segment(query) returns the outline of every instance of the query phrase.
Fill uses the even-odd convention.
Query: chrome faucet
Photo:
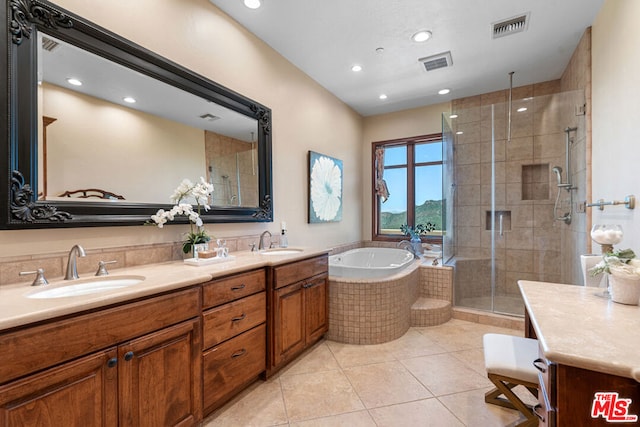
[[[415,248],[410,241],[406,240],[401,240],[403,241],[398,242],[396,246],[398,248],[404,249],[407,250],[413,254],[414,258],[415,259],[416,259],[420,258]]]
[[[265,249],[263,240],[266,234],[267,235],[268,234],[269,235],[269,239],[271,242],[272,234],[267,230],[265,230],[260,236],[258,248],[258,250],[262,250]],[[269,246],[270,248],[271,243],[270,241]]]
[[[78,245],[74,245],[71,249],[69,253],[68,262],[67,266],[66,273],[64,280],[75,280],[79,278],[77,271],[77,256],[82,257],[86,256],[85,250],[82,246]]]

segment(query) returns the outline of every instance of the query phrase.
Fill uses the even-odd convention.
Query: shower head
[[[552,170],[556,175],[557,179],[557,184],[559,187],[562,183],[562,175],[561,177],[562,172],[562,168],[558,166],[554,166]]]

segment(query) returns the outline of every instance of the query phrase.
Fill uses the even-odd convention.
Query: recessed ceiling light
[[[356,64],[352,66],[351,69],[354,72],[358,72],[362,70],[362,66],[361,66],[357,64]]]
[[[388,98],[386,94],[381,94],[380,96],[379,94],[379,99],[384,100]]]
[[[438,94],[442,95],[446,95],[446,94],[450,93],[450,89],[442,89],[438,91]]]
[[[261,5],[261,0],[244,0],[244,5],[249,8],[252,9],[256,9],[260,7]]]
[[[378,54],[380,54],[384,53],[384,49],[383,47],[379,47],[375,49],[375,52]]]
[[[525,107],[521,107],[516,110],[518,112],[523,112],[527,111],[527,108]]]
[[[461,131],[458,131],[457,130],[456,135],[461,135],[465,132]]]
[[[136,101],[136,99],[132,97],[131,97],[127,96],[129,97],[124,97],[123,100],[124,102],[129,103],[135,103]]]
[[[458,115],[457,114],[453,114],[448,117],[452,119],[458,118]]]
[[[81,86],[82,84],[83,83],[79,80],[75,78],[68,78],[67,81],[70,84],[76,86]]]
[[[412,40],[415,42],[424,42],[430,39],[432,35],[432,32],[427,30],[421,30],[412,35]]]

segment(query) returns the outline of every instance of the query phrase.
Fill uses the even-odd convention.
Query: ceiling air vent
[[[527,13],[522,15],[514,17],[498,22],[492,24],[492,35],[493,39],[525,31],[528,26],[528,19],[529,13]]]
[[[199,116],[200,118],[211,122],[217,120],[221,118],[219,117],[209,113],[205,113],[205,114]]]
[[[452,60],[450,51],[445,52],[427,57],[421,58],[418,61],[422,63],[427,71],[432,71],[437,69],[444,68],[448,67],[452,65]]]
[[[59,44],[59,43],[53,40],[46,37],[42,37],[42,48],[45,50],[50,52],[54,50]]]

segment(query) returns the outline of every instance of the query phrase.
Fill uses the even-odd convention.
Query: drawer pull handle
[[[243,313],[239,316],[235,317],[230,320],[233,322],[237,322],[245,319],[247,314]]]
[[[538,404],[533,407],[533,412],[536,417],[542,422],[544,423],[545,421],[545,417],[537,411],[542,408],[542,404]]]
[[[115,357],[108,360],[107,365],[110,368],[112,368],[116,366],[117,364],[117,358]]]
[[[245,288],[245,284],[240,284],[242,285],[234,286],[230,289],[233,291],[236,291],[241,290]]]
[[[130,351],[126,353],[125,353],[124,357],[125,361],[129,361],[133,359],[134,355],[135,354],[131,351]]]
[[[547,369],[547,365],[543,359],[539,358],[535,360],[534,359],[533,366],[542,373],[546,373]]]
[[[231,355],[231,358],[234,359],[242,356],[246,354],[247,352],[247,350],[243,348],[244,349],[240,349],[242,350],[237,351]]]
[[[305,283],[302,287],[306,289],[309,288],[313,286],[313,283]]]

